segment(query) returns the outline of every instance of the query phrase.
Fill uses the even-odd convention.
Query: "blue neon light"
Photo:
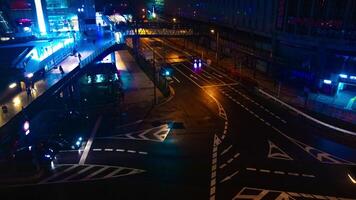
[[[342,78],[347,79],[348,77],[348,75],[344,74],[339,74],[339,77]]]
[[[356,80],[356,76],[350,76],[351,81],[352,80]]]
[[[333,81],[329,80],[326,79],[322,81],[324,82],[322,83],[330,85],[332,82]]]
[[[41,0],[34,0],[35,4],[37,17],[39,29],[41,34],[46,34],[46,26],[44,18],[42,4]]]

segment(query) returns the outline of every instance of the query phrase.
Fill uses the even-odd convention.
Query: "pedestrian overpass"
[[[196,32],[193,27],[187,24],[178,23],[156,22],[143,22],[141,23],[135,23],[123,24],[115,25],[115,31],[120,31],[124,36],[125,37],[131,37],[129,38],[137,37],[141,38],[164,37],[174,38],[191,37],[198,36],[197,30]]]

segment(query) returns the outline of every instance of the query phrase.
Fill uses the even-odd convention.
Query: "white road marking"
[[[91,174],[90,174],[83,179],[86,180],[87,180],[91,178],[92,177],[93,177],[98,174],[104,171],[109,168],[109,166],[105,166],[107,167],[104,167],[98,170]]]
[[[112,152],[114,150],[112,149],[104,149],[104,151],[107,151]]]
[[[287,160],[293,160],[289,155],[276,145],[272,142],[269,139],[268,141],[269,145],[269,149],[268,158],[278,159]]]
[[[102,149],[93,149],[93,151],[102,151]]]
[[[231,145],[227,148],[220,154],[221,156],[227,153],[232,147],[232,145]]]
[[[204,88],[217,87],[224,87],[234,85],[238,85],[238,83],[234,83],[228,84],[229,83],[225,83],[223,84],[217,84],[213,85],[203,86]]]
[[[299,110],[280,100],[264,91],[260,89],[259,88],[259,92],[278,102],[289,109],[293,111],[314,122],[329,128],[340,132],[356,136],[356,132],[351,131],[337,127],[321,121]]]
[[[123,168],[119,168],[115,170],[105,176],[104,177],[104,178],[108,178],[113,176],[119,172],[125,169]]]
[[[149,153],[145,152],[140,151],[139,154],[147,155]]]
[[[299,174],[297,173],[293,173],[289,172],[286,174],[293,176],[299,176]]]
[[[278,171],[274,171],[275,174],[279,174],[284,175],[285,173],[286,172]]]
[[[313,175],[306,174],[302,174],[303,177],[315,178],[315,176]]]
[[[125,152],[125,150],[123,149],[116,149],[117,152]]]
[[[81,165],[85,164],[86,159],[88,155],[90,149],[93,142],[93,140],[96,134],[102,119],[102,115],[101,117],[100,115],[96,122],[93,130],[92,131],[91,135],[88,141],[89,142],[87,142],[82,155],[80,159],[79,164]]]
[[[237,171],[232,174],[226,177],[221,181],[219,182],[221,183],[225,182],[229,180],[231,180],[231,178],[233,178],[237,173],[238,175],[239,171]]]
[[[254,168],[246,168],[246,170],[252,171],[256,171],[258,169]]]
[[[272,172],[270,170],[262,169],[260,169],[260,172],[268,173]]]
[[[63,181],[69,180],[87,171],[93,168],[94,166],[95,165],[90,165],[92,166],[87,167],[76,173],[71,175],[71,176],[66,177],[68,178],[63,179]]]
[[[136,151],[132,150],[127,150],[128,153],[136,153]]]
[[[192,74],[190,74],[190,77],[195,78],[193,79],[199,80],[197,77]]]
[[[173,75],[173,79],[177,81],[178,83],[182,83],[174,76]]]
[[[48,181],[57,177],[77,167],[78,167],[78,165],[74,165],[58,173],[53,174],[53,175],[45,179],[38,183],[41,184],[48,182]]]

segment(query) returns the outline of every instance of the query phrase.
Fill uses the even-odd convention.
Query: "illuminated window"
[[[39,30],[41,34],[46,34],[46,25],[45,23],[43,11],[42,4],[41,0],[35,0],[36,13],[38,22]]]

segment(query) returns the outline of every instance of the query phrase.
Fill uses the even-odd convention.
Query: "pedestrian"
[[[64,71],[61,65],[60,64],[59,69],[62,76],[64,73]]]
[[[3,105],[2,108],[2,110],[4,114],[8,113],[8,109],[6,105]]]
[[[28,101],[32,95],[31,88],[29,87],[26,88],[27,95]]]
[[[31,92],[33,91],[36,91],[34,81],[32,81],[30,82]]]
[[[82,57],[80,53],[78,51],[78,55],[79,63],[81,63],[81,59]]]

